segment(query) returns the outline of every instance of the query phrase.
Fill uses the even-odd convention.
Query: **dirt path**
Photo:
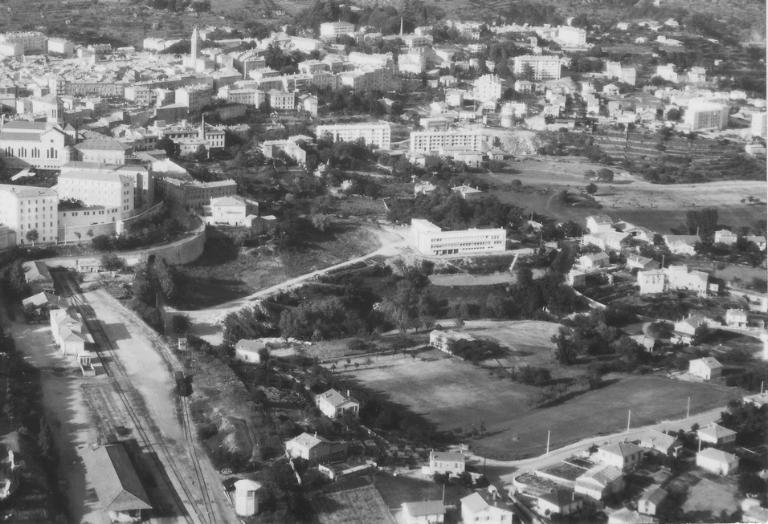
[[[378,237],[381,247],[367,254],[344,261],[337,264],[292,278],[273,286],[260,290],[245,297],[209,308],[197,310],[177,310],[188,316],[192,324],[191,333],[204,339],[214,345],[221,344],[223,339],[223,328],[220,324],[227,315],[253,305],[255,301],[278,293],[287,291],[300,287],[306,283],[330,272],[379,256],[392,256],[397,254],[408,244],[406,239],[408,228],[382,228],[371,231]]]

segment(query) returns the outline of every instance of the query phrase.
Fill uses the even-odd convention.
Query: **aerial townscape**
[[[0,521],[24,523],[291,524],[614,524],[768,522],[768,318],[766,120],[766,3],[752,0],[0,0]]]

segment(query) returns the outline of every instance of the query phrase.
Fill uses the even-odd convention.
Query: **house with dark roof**
[[[94,485],[101,507],[108,515],[111,521],[128,522],[139,522],[142,518],[142,511],[152,510],[152,505],[125,446],[121,443],[115,443],[98,448],[86,457],[86,467],[94,480]]]
[[[576,512],[582,507],[583,503],[582,499],[575,497],[575,492],[570,490],[556,488],[550,492],[544,493],[536,496],[534,502],[534,510],[541,515],[548,517],[552,515],[561,515],[566,516]]]

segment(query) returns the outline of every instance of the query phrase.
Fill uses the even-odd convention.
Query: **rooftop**
[[[91,456],[90,472],[95,479],[94,484],[100,502],[106,511],[126,511],[146,509],[152,509],[148,498],[126,449],[123,444],[111,444],[96,449]]]

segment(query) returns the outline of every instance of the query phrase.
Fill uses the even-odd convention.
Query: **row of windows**
[[[5,156],[12,157],[27,158],[41,158],[41,153],[40,148],[34,147],[29,150],[25,147],[17,147],[14,154],[13,146],[6,146],[4,152]],[[58,150],[52,147],[45,150],[45,158],[52,159],[58,159]]]

